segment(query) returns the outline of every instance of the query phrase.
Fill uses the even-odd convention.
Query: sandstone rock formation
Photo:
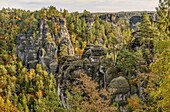
[[[62,19],[60,19],[59,23],[60,21],[60,33],[59,31],[60,35],[60,42],[58,48],[59,46],[59,52],[63,54],[61,55],[67,56],[74,55],[74,49],[72,44],[70,40],[70,36],[67,29],[66,24],[66,20]]]
[[[127,105],[127,98],[139,93],[138,88],[139,87],[130,84],[129,81],[129,77],[124,75],[115,67],[114,62],[110,59],[106,59],[107,52],[108,51],[101,46],[97,45],[88,44],[84,50],[84,52],[81,59],[77,59],[79,58],[75,57],[76,56],[68,57],[62,66],[60,71],[62,78],[61,83],[60,81],[61,86],[60,87],[61,91],[65,91],[65,89],[73,83],[76,83],[76,80],[74,79],[78,78],[81,73],[84,73],[90,76],[91,76],[94,81],[98,82],[99,86],[99,88],[114,89],[116,89],[116,92],[112,93],[113,95],[112,103],[113,102],[118,102],[120,105],[123,112],[123,107],[126,103]]]
[[[100,15],[99,19],[100,18],[102,20],[104,20],[111,23],[116,24],[118,22],[119,18],[119,16],[114,15],[116,14],[112,14],[106,13],[108,14],[104,14]]]
[[[52,73],[58,78],[58,87],[59,93],[62,97],[64,92],[70,84],[75,83],[75,79],[82,73],[84,73],[92,77],[94,81],[98,82],[100,88],[104,88],[108,89],[113,88],[117,91],[113,93],[113,97],[112,102],[120,102],[123,107],[127,102],[127,98],[135,94],[141,95],[141,94],[138,88],[142,87],[137,87],[129,83],[129,78],[123,74],[115,65],[112,59],[106,58],[107,54],[107,49],[106,49],[99,45],[87,44],[82,56],[80,58],[75,56],[74,49],[72,44],[70,40],[70,36],[67,29],[66,25],[66,21],[64,19],[57,17],[59,18],[52,18],[52,24],[58,23],[59,27],[59,30],[53,34],[49,31],[49,26],[46,20],[39,20],[39,26],[37,32],[38,32],[35,36],[34,33],[30,31],[26,33],[22,33],[18,35],[17,42],[17,55],[25,65],[29,68],[36,68],[36,64],[41,64],[47,69],[48,73]],[[104,19],[110,22],[111,18],[115,21],[116,18],[113,18],[113,15],[107,15]],[[86,18],[88,19],[85,21],[89,21],[89,25],[92,25],[93,21],[91,17],[91,19]]]
[[[17,54],[18,56],[25,65],[29,68],[35,68],[38,63],[42,64],[50,74],[51,71],[54,74],[58,73],[57,72],[58,64],[58,60],[59,54],[64,52],[66,53],[61,55],[74,55],[74,49],[71,43],[70,38],[68,31],[66,27],[66,24],[64,19],[59,18],[59,22],[56,18],[56,20],[52,20],[52,22],[58,22],[59,26],[60,24],[60,29],[59,31],[60,35],[59,37],[52,35],[49,31],[49,27],[47,21],[42,19],[42,20],[39,21],[38,31],[34,31],[39,33],[35,36],[37,37],[33,37],[33,32],[21,33],[19,36],[18,34],[17,43]],[[59,39],[60,40],[59,43],[58,43],[55,41]]]
[[[137,27],[141,21],[141,16],[133,16],[129,19],[130,27],[130,28],[134,30],[135,31],[139,30],[137,28]]]

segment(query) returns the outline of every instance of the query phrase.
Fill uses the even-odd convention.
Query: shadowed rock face
[[[70,40],[70,36],[66,27],[65,21],[64,19],[54,20],[54,17],[52,21],[54,25],[54,21],[55,22],[59,24],[60,28],[59,33],[60,33],[60,37],[55,36],[50,33],[49,31],[49,27],[47,23],[48,22],[42,19],[42,20],[39,21],[38,31],[37,29],[38,34],[34,37],[32,32],[22,33],[19,36],[18,34],[17,43],[17,54],[18,56],[25,65],[29,68],[35,68],[36,66],[36,64],[41,64],[46,68],[49,73],[51,72],[54,74],[58,73],[57,72],[58,62],[58,58],[57,58],[60,52],[63,52],[64,50],[68,51],[63,55],[74,55],[74,49],[72,45]],[[60,39],[60,43],[58,43],[55,41],[59,38]],[[64,46],[66,46],[65,50],[61,48]]]
[[[74,53],[74,49],[72,44],[70,40],[70,36],[68,32],[68,30],[66,26],[66,20],[64,20],[60,19],[60,24],[61,22],[60,29],[60,33],[59,31],[60,35],[60,41],[61,39],[59,46],[58,45],[59,49],[60,54],[62,52],[66,53],[62,55],[68,56],[72,55],[73,57]]]
[[[37,53],[39,48],[35,45],[35,41],[31,35],[32,34],[20,34],[19,37],[21,38],[18,38],[17,43],[18,47],[17,45],[17,52],[18,56],[24,63],[28,68],[35,68],[35,67],[38,62],[38,58],[37,60],[38,55]]]
[[[141,16],[132,16],[129,21],[130,21],[131,24],[135,24],[141,21]]]
[[[91,62],[95,62],[94,63],[99,61],[101,59],[98,59],[102,56],[106,56],[107,52],[106,49],[105,49],[101,46],[99,46],[95,45],[95,46],[91,44],[88,44],[84,50],[84,52],[82,56],[83,59],[86,58],[90,59]]]
[[[127,98],[134,94],[137,94],[137,87],[133,86],[133,90],[135,91],[132,91],[131,87],[132,87],[128,80],[126,76],[121,73],[115,66],[112,60],[110,59],[106,59],[106,56],[107,50],[105,49],[101,46],[96,45],[88,44],[84,50],[81,60],[75,57],[76,56],[68,57],[62,66],[60,70],[61,72],[62,79],[60,83],[62,85],[60,89],[62,90],[60,91],[65,91],[65,87],[66,88],[72,84],[75,83],[75,79],[79,77],[81,73],[84,73],[90,76],[94,81],[98,82],[99,86],[99,88],[116,89],[116,92],[113,93],[113,97],[112,101],[115,102],[121,102],[122,104],[123,105],[127,103]]]
[[[124,105],[128,104],[127,103],[127,98],[132,97],[137,94],[140,98],[141,97],[142,91],[141,91],[143,87],[139,85],[134,85],[130,83],[131,78],[122,73],[115,65],[113,61],[110,59],[106,59],[107,51],[107,49],[103,48],[104,47],[98,45],[88,44],[84,50],[83,54],[81,58],[77,58],[76,56],[71,56],[67,57],[61,65],[60,72],[61,77],[60,84],[61,85],[60,88],[61,92],[64,92],[66,89],[67,88],[74,83],[76,83],[76,78],[78,78],[82,72],[83,73],[84,73],[91,77],[94,81],[98,82],[99,86],[99,88],[113,89],[117,89],[116,90],[113,94],[112,102],[118,102],[120,105],[123,112]]]
[[[98,17],[102,20],[104,20],[108,22],[114,23],[114,24],[118,22],[119,18],[119,17],[114,14],[108,14],[110,13],[106,14],[103,14]]]
[[[141,21],[141,16],[133,16],[129,19],[130,27],[130,28],[134,30],[135,31],[139,30],[137,28],[138,25]]]

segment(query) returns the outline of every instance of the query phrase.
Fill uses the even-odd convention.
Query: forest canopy
[[[0,10],[0,112],[7,112],[68,112],[121,112],[125,111],[130,112],[150,111],[163,112],[168,112],[170,107],[170,24],[170,4],[169,0],[160,0],[155,12],[149,12],[145,11],[139,12],[99,13],[91,13],[85,9],[83,13],[75,12],[69,13],[67,9],[59,10],[53,6],[39,10],[33,11],[11,8],[4,8]]]

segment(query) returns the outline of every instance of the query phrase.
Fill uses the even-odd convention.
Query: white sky
[[[154,11],[156,6],[158,6],[158,1],[160,0],[0,0],[0,9],[4,7],[7,8],[7,7],[14,8],[19,8],[33,10],[37,10],[42,8],[43,7],[54,6],[58,8],[56,9],[66,9],[72,12],[73,11],[77,11],[81,12],[85,9],[91,12],[109,12],[128,11]]]

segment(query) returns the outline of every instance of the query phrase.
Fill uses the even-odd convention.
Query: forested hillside
[[[160,0],[159,6],[156,8],[157,12],[130,12],[108,13],[91,13],[85,9],[83,13],[75,12],[69,13],[69,10],[57,10],[57,8],[52,6],[35,11],[17,9],[3,8],[0,12],[0,112],[88,112],[163,112],[170,112],[170,24],[170,4],[169,0]]]

